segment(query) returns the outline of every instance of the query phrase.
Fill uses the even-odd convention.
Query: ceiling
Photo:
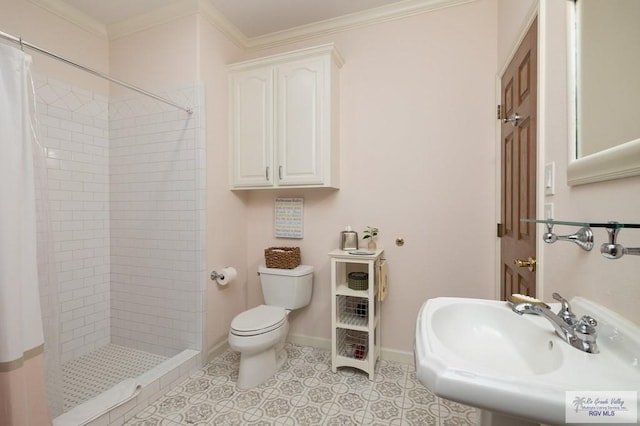
[[[322,21],[362,12],[372,9],[397,3],[405,3],[410,0],[207,0],[248,39]],[[143,15],[181,0],[111,0],[107,1],[95,0],[59,0],[107,26]]]

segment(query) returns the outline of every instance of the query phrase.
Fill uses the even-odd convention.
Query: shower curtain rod
[[[10,41],[19,45],[21,49],[28,48],[50,57],[58,60],[101,78],[157,100],[185,111],[189,114],[193,113],[192,108],[179,105],[167,99],[125,82],[114,78],[108,75],[82,65],[48,51],[25,41],[21,38],[0,31],[0,37]]]

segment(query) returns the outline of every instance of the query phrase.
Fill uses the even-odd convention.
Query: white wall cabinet
[[[342,250],[334,250],[328,253],[331,261],[332,333],[332,371],[336,372],[338,367],[345,366],[357,368],[367,373],[371,381],[374,377],[375,366],[380,354],[380,303],[378,299],[377,276],[379,264],[382,258],[383,250],[379,249],[371,255],[354,255]],[[348,278],[350,272],[366,272],[368,276],[367,289],[355,289],[349,287]]]
[[[243,189],[313,187],[339,187],[339,129],[338,125],[339,109],[339,69],[343,63],[333,45],[329,44],[235,64],[229,66],[230,106],[230,175],[231,189]]]

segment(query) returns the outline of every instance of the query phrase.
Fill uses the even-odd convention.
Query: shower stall
[[[121,423],[162,393],[200,364],[203,341],[205,290],[205,186],[203,106],[203,89],[196,83],[164,91],[162,95],[174,102],[193,106],[191,114],[139,94],[108,98],[44,76],[34,76],[38,140],[45,153],[47,190],[43,197],[48,199],[56,279],[41,290],[47,369],[47,388],[56,426],[80,421],[76,414],[84,410],[83,422]],[[125,407],[111,413],[99,395],[125,383],[132,388]],[[93,414],[86,414],[89,404]]]

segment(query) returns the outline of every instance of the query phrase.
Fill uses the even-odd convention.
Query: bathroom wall
[[[103,72],[109,72],[108,40],[105,33],[90,28],[77,25],[27,0],[0,0],[0,30],[4,32],[23,39],[44,49],[52,51],[69,59]],[[55,60],[34,52],[27,50],[33,57],[33,67],[35,71],[57,81],[74,82],[74,86],[106,96],[109,92],[109,84],[105,81]]]
[[[38,75],[35,80],[36,105],[40,143],[46,148],[46,159],[49,193],[49,208],[52,225],[59,286],[60,341],[61,345],[60,360],[65,361],[76,358],[110,342],[109,285],[110,280],[109,219],[109,141],[108,100],[104,97],[68,84]]]
[[[566,3],[549,0],[540,0],[541,22],[544,27],[544,39],[545,51],[542,62],[545,71],[543,112],[545,125],[543,129],[545,162],[555,162],[556,178],[556,195],[543,197],[544,203],[554,203],[554,211],[556,219],[599,222],[613,220],[639,222],[640,200],[637,196],[640,190],[640,178],[636,177],[572,187],[566,185],[566,170],[568,162],[567,70],[566,13]],[[580,295],[593,300],[618,312],[638,324],[640,320],[640,261],[639,257],[627,256],[614,261],[606,259],[599,254],[599,245],[606,240],[606,232],[601,229],[594,230],[596,247],[590,252],[586,252],[571,244],[561,242],[541,247],[544,261],[541,282],[544,298],[551,301],[551,292],[557,291],[567,298]],[[515,42],[530,4],[505,0],[500,0],[498,4],[498,17],[499,39]],[[620,235],[620,241],[623,245],[640,246],[640,234],[633,230],[623,230]],[[576,229],[569,227],[557,227],[556,232],[571,233]],[[498,58],[505,58],[509,55],[504,47],[498,54]],[[520,23],[515,26],[511,20]]]
[[[206,87],[207,137],[207,195],[206,206],[207,216],[206,231],[208,272],[227,266],[234,266],[238,272],[237,280],[229,286],[221,287],[207,279],[207,312],[206,339],[208,348],[213,349],[226,342],[230,324],[234,316],[247,308],[247,278],[249,271],[247,267],[247,242],[249,238],[247,223],[247,193],[235,193],[228,190],[229,161],[228,139],[227,64],[235,62],[242,58],[244,51],[235,45],[212,24],[207,14],[198,15],[198,26],[200,79]]]
[[[204,293],[202,276],[204,268],[203,232],[204,228],[204,139],[202,135],[202,92],[199,85],[193,85],[155,92],[177,103],[192,106],[193,115],[137,94],[116,98],[110,102],[110,143],[109,150],[110,192],[109,215],[110,219],[111,301],[111,342],[117,344],[170,357],[185,349],[201,349],[203,328],[202,319],[204,315],[203,300]]]
[[[382,346],[409,353],[412,344],[415,315],[424,299],[440,296],[494,297],[496,281],[495,223],[496,219],[495,78],[514,45],[535,1],[487,0],[261,51],[245,52],[221,35],[204,13],[186,16],[108,41],[105,35],[67,22],[25,0],[0,0],[0,29],[101,70],[150,89],[200,81],[206,90],[206,242],[206,266],[201,273],[206,281],[209,270],[229,265],[239,269],[239,281],[224,289],[207,282],[207,336],[203,347],[211,348],[225,340],[231,318],[241,310],[262,302],[256,271],[266,247],[274,245],[301,245],[304,262],[316,266],[312,305],[293,314],[291,333],[322,338],[330,337],[329,263],[326,253],[338,245],[338,232],[349,223],[359,232],[367,225],[377,226],[391,269],[391,292],[383,307]],[[226,64],[244,59],[333,41],[346,60],[341,75],[341,135],[342,185],[340,191],[322,190],[235,193],[227,190],[227,145]],[[556,194],[544,201],[554,203],[556,218],[637,221],[639,178],[568,188],[563,178],[567,165],[566,68],[564,2],[541,0],[541,25],[546,51],[541,62],[544,71],[543,122],[544,160],[556,162]],[[567,296],[584,295],[617,310],[638,323],[640,295],[637,258],[628,256],[616,261],[605,260],[596,252],[586,253],[567,243],[542,247],[542,289],[546,300],[554,290]],[[302,241],[273,239],[273,200],[278,196],[302,196],[305,200],[305,237]],[[53,79],[71,82],[94,93],[108,94],[109,84],[34,53],[35,70]],[[621,232],[622,244],[640,245],[633,229]],[[405,247],[394,246],[395,237],[405,237]],[[604,241],[604,231],[596,231],[596,243]]]
[[[380,228],[379,245],[384,246],[390,269],[390,293],[382,308],[382,348],[412,352],[415,319],[419,308],[427,299],[440,296],[493,297],[495,282],[495,196],[494,103],[496,64],[496,1],[483,0],[399,20],[338,33],[264,51],[252,52],[253,57],[334,41],[345,62],[341,71],[340,136],[341,186],[339,190],[254,191],[248,198],[248,254],[249,306],[263,303],[256,271],[263,259],[263,248],[279,245],[301,246],[302,262],[315,266],[313,297],[310,306],[292,313],[290,334],[330,339],[330,265],[327,253],[338,246],[339,232],[348,224],[361,234],[366,225]],[[299,196],[304,198],[304,240],[274,239],[273,234],[273,209],[276,196]],[[395,245],[395,237],[403,237],[406,243],[402,248]]]
[[[494,277],[494,201],[493,102],[495,67],[496,21],[495,1],[489,0],[387,23],[266,50],[247,52],[233,44],[213,25],[206,10],[112,39],[110,54],[112,73],[147,88],[192,75],[206,86],[207,160],[207,271],[233,265],[239,270],[238,280],[226,289],[208,283],[206,346],[211,349],[225,341],[231,319],[242,310],[263,302],[255,269],[262,260],[264,248],[278,244],[302,245],[304,261],[317,267],[312,306],[292,315],[292,333],[328,339],[330,332],[329,262],[326,253],[338,245],[338,233],[348,222],[360,231],[366,224],[381,227],[380,243],[386,247],[396,285],[383,310],[383,346],[398,350],[411,351],[415,315],[424,299],[441,295],[492,297]],[[334,41],[347,62],[341,73],[342,188],[338,191],[317,190],[284,192],[232,192],[228,190],[227,81],[226,65],[240,60]],[[305,197],[305,238],[301,241],[275,240],[272,236],[273,199],[280,194]],[[461,266],[458,260],[459,246],[472,247]],[[401,249],[392,244],[396,236],[404,236],[408,243]],[[463,127],[455,117],[463,108],[469,111]]]
[[[110,52],[112,73],[132,83],[151,89],[182,81],[199,81],[204,88],[206,134],[202,136],[206,142],[206,173],[206,218],[203,210],[203,220],[206,230],[206,241],[202,241],[202,248],[206,250],[206,267],[200,277],[204,282],[207,294],[205,302],[206,319],[204,348],[211,348],[225,342],[232,317],[246,308],[247,277],[246,260],[246,194],[235,194],[228,190],[227,181],[228,170],[227,109],[227,78],[226,65],[242,57],[243,51],[235,45],[214,26],[205,10],[196,11],[165,23],[149,25],[144,29],[120,36],[111,41]],[[238,279],[231,285],[222,289],[208,279],[211,270],[233,265],[238,271]]]

